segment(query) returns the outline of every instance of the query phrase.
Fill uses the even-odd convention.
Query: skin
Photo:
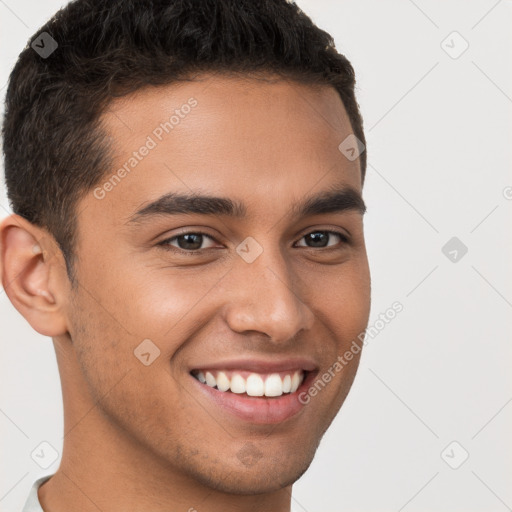
[[[55,475],[38,490],[44,511],[184,511],[290,510],[292,485],[308,468],[322,437],[345,400],[357,371],[360,353],[295,417],[274,425],[254,425],[221,411],[190,385],[189,368],[242,355],[258,358],[308,356],[316,360],[321,376],[367,327],[370,305],[370,279],[361,212],[349,211],[296,218],[290,215],[292,204],[339,184],[362,192],[359,159],[350,162],[337,147],[353,130],[337,92],[329,86],[314,87],[283,80],[263,80],[207,75],[192,82],[142,90],[114,102],[102,119],[114,147],[114,173],[171,113],[193,96],[199,104],[100,201],[90,191],[79,203],[76,274],[79,285],[73,289],[66,275],[64,260],[51,234],[14,214],[1,223],[2,281],[11,301],[36,331],[53,338],[63,390],[64,416],[64,444],[61,464]],[[135,225],[127,220],[145,204],[170,191],[208,193],[244,202],[248,212],[247,219],[201,215],[159,216]],[[179,255],[156,244],[162,240],[200,228],[208,233],[201,246],[218,248],[202,254]],[[305,235],[327,229],[351,234],[348,244],[331,234],[328,248],[308,247]],[[236,246],[250,235],[264,250],[250,265],[236,253]],[[150,338],[161,354],[147,367],[134,354],[135,348]],[[256,448],[260,457],[252,464],[242,464],[239,453]]]

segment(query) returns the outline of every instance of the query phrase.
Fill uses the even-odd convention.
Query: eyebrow
[[[223,215],[235,218],[247,218],[247,208],[243,203],[226,197],[218,197],[193,193],[171,193],[164,195],[140,209],[128,219],[127,224],[140,223],[157,216],[197,214],[202,215]],[[350,187],[335,187],[292,205],[290,215],[298,218],[322,214],[337,213],[348,211],[354,211],[363,215],[366,211],[366,206],[363,199],[358,191]]]

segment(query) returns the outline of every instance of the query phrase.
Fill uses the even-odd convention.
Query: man
[[[349,62],[335,50],[333,41],[294,4],[281,0],[114,0],[76,0],[57,13],[34,37],[20,56],[9,81],[3,129],[6,181],[13,212],[0,226],[2,282],[11,301],[36,331],[53,339],[61,379],[64,408],[64,440],[60,467],[35,482],[23,511],[213,511],[247,510],[290,511],[292,484],[309,468],[320,440],[344,402],[355,376],[370,308],[370,278],[363,229],[365,205],[361,196],[366,163],[362,122],[354,94],[354,72]],[[348,350],[353,354],[350,361],[338,362]]]

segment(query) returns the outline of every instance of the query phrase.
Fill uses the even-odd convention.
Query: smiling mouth
[[[305,379],[309,372],[302,369],[291,370],[279,372],[274,372],[266,374],[246,371],[228,370],[194,370],[190,373],[196,380],[205,385],[216,389],[221,392],[239,394],[243,396],[276,398],[283,395],[295,393]]]

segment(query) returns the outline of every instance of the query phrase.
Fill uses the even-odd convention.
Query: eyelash
[[[171,242],[182,236],[193,234],[196,235],[201,235],[211,239],[211,240],[216,241],[214,237],[209,234],[199,230],[200,231],[187,231],[166,239],[156,244],[166,250],[177,253],[189,255],[195,255],[212,248],[189,250],[183,249],[170,245]],[[301,240],[308,235],[315,233],[323,233],[336,235],[340,237],[342,246],[350,243],[349,238],[343,233],[331,230],[313,230],[302,236],[299,240]],[[326,250],[335,248],[337,246],[318,247],[320,248],[305,246],[301,246],[307,249],[313,249]]]

